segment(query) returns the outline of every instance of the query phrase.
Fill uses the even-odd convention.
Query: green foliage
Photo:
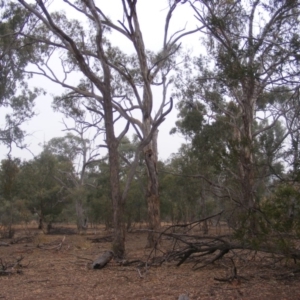
[[[161,212],[163,220],[170,221],[174,223],[183,222],[188,222],[205,217],[219,210],[220,209],[218,201],[215,197],[211,197],[207,192],[208,184],[201,176],[197,176],[202,170],[202,164],[193,153],[190,148],[186,146],[182,146],[179,153],[175,155],[165,164],[160,166],[159,170],[160,182]]]
[[[97,168],[95,168],[89,172],[89,178],[96,180],[95,184],[96,188],[89,190],[87,197],[87,214],[90,222],[95,223],[105,223],[107,228],[111,227],[112,221],[112,205],[110,197],[109,178],[109,167],[106,162],[102,162],[97,164]]]
[[[21,221],[18,214],[18,211],[15,207],[16,202],[18,199],[18,193],[17,178],[19,173],[20,167],[20,159],[13,159],[9,157],[9,158],[1,161],[0,176],[0,223],[3,227],[1,232],[2,236],[12,237],[14,232],[13,227],[14,222]]]
[[[267,219],[271,222],[272,226],[276,231],[284,233],[292,233],[296,232],[299,236],[300,232],[300,195],[298,185],[283,184],[278,186],[272,195],[265,200],[262,204],[261,209],[265,214]]]
[[[72,165],[61,162],[54,156],[48,152],[42,152],[38,157],[33,160],[24,163],[21,168],[19,176],[19,183],[22,188],[20,194],[22,198],[25,201],[28,208],[32,213],[37,213],[41,219],[49,222],[54,221],[57,216],[61,213],[68,200],[68,194],[66,188],[61,186],[58,180],[58,178],[62,181],[67,181],[63,176],[72,169]]]
[[[57,157],[57,159],[61,160],[62,161],[68,161],[71,163],[75,161],[75,159],[83,153],[85,149],[87,149],[89,144],[89,140],[75,135],[71,133],[68,133],[63,137],[52,138],[45,146],[45,150],[48,151]]]
[[[34,43],[28,43],[20,34],[27,21],[28,13],[17,4],[11,1],[8,1],[0,7],[0,19],[1,17],[0,29],[0,106],[6,108],[7,113],[5,117],[6,123],[0,130],[0,141],[10,147],[13,142],[18,144],[24,140],[24,133],[21,128],[21,124],[30,119],[33,115],[34,100],[41,91],[36,89],[34,91],[30,91],[25,80],[26,78],[23,71],[32,58]]]

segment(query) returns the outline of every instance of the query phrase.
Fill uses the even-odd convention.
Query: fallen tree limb
[[[32,242],[33,238],[32,236],[26,236],[18,238],[12,240],[10,243],[11,244],[16,244],[22,242]]]
[[[108,236],[101,237],[91,238],[87,237],[87,240],[91,241],[92,243],[96,243],[111,242],[113,241],[113,239],[112,235],[108,235]]]
[[[198,234],[189,234],[189,230],[182,233],[174,232],[174,227],[186,227],[190,225],[194,225],[198,223],[221,214],[223,212],[198,221],[187,224],[169,226],[161,232],[157,232],[160,239],[164,238],[171,242],[167,250],[161,247],[159,241],[149,255],[147,262],[150,265],[154,263],[160,265],[165,262],[177,262],[177,266],[179,266],[185,262],[194,262],[193,269],[198,269],[214,263],[229,254],[232,256],[236,255],[235,250],[239,250],[251,252],[261,252],[272,255],[274,259],[279,257],[287,259],[300,260],[300,250],[289,243],[288,242],[286,247],[282,247],[282,235],[275,234],[266,236],[265,238],[253,236],[252,238],[241,240],[237,239],[232,235],[214,236],[210,236]],[[162,255],[160,256],[155,256],[158,251],[161,251]]]
[[[38,248],[44,250],[57,250],[57,251],[61,249],[66,237],[64,236],[60,242],[58,242],[56,241],[51,243],[50,245],[54,245],[53,246],[49,246],[49,244],[46,245],[42,244],[38,244],[37,247]]]

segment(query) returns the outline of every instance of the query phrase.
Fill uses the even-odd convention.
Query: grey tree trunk
[[[110,93],[107,93],[104,98],[104,102],[103,106],[105,114],[106,141],[108,148],[109,161],[110,175],[110,181],[111,195],[113,210],[113,219],[114,235],[112,247],[115,256],[119,258],[123,258],[125,254],[125,232],[126,234],[124,219],[124,202],[122,199],[120,190],[119,169],[118,139],[115,136],[113,118],[113,110]],[[106,101],[106,96],[110,100]]]
[[[146,194],[148,213],[148,226],[149,230],[146,247],[154,247],[157,241],[158,234],[156,233],[159,231],[161,223],[160,216],[160,207],[159,190],[157,166],[157,144],[158,130],[153,136],[152,141],[145,149],[144,152],[148,178],[147,190]]]
[[[84,214],[84,210],[82,202],[81,203],[80,199],[76,199],[75,207],[76,211],[77,221],[77,229],[78,233],[81,233],[86,230],[86,219]]]

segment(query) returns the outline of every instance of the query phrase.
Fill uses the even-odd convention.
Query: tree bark
[[[123,258],[125,254],[125,236],[124,209],[124,202],[122,199],[120,190],[119,169],[119,164],[118,141],[114,133],[113,111],[112,102],[110,93],[106,93],[108,94],[104,94],[104,105],[103,103],[106,134],[106,142],[108,146],[109,163],[110,173],[110,181],[111,195],[113,210],[113,217],[114,237],[112,245],[112,249],[114,254],[117,258]],[[108,101],[105,99],[109,99]]]
[[[145,152],[145,160],[147,168],[148,178],[147,194],[146,196],[147,200],[148,214],[148,224],[150,230],[148,234],[147,243],[146,247],[154,247],[157,241],[157,232],[160,228],[160,203],[158,187],[159,187],[158,183],[157,162],[157,149],[155,142],[158,134],[154,135],[152,144],[153,146],[152,148],[148,146],[148,148]]]
[[[256,207],[254,191],[255,180],[254,159],[254,144],[252,135],[254,120],[254,114],[253,114],[256,101],[255,100],[254,94],[257,87],[254,83],[250,82],[245,82],[244,92],[245,97],[243,102],[242,111],[242,120],[241,137],[239,142],[241,150],[240,153],[240,171],[241,183],[242,197],[241,202],[243,214],[242,218],[248,219],[246,223],[250,236],[257,232],[257,227],[255,215]]]
[[[75,204],[77,219],[77,230],[79,234],[83,231],[86,230],[86,226],[85,221],[86,219],[84,215],[84,209],[80,199],[76,199],[76,204]]]

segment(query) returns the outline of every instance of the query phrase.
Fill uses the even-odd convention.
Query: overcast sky
[[[30,150],[34,155],[38,155],[42,150],[41,145],[54,137],[62,136],[66,134],[63,124],[63,115],[53,112],[51,105],[53,95],[60,95],[63,90],[60,86],[50,82],[46,78],[36,77],[31,80],[31,85],[41,87],[47,91],[46,95],[40,96],[37,100],[35,109],[37,114],[33,119],[23,126],[28,134],[26,141]],[[138,12],[146,48],[155,51],[161,49],[163,37],[164,23],[165,16],[168,10],[168,0],[138,0]],[[184,140],[177,135],[169,135],[170,130],[174,127],[178,112],[174,106],[173,111],[168,115],[166,121],[159,127],[159,138],[158,142],[159,154],[159,159],[166,160],[172,153],[176,152]],[[171,23],[170,33],[173,33],[186,27],[187,30],[196,28],[196,21],[191,10],[187,4],[185,5],[180,5],[175,13]],[[122,20],[121,0],[95,1],[109,16],[113,20]],[[194,56],[199,53],[200,46],[199,35],[194,35],[182,38],[182,45],[183,49],[193,49]],[[130,53],[132,49],[128,42],[118,34],[113,34],[111,38],[114,45],[118,45],[124,51]],[[13,157],[20,157],[26,159],[32,158],[32,154],[26,150],[14,149],[12,153]],[[54,5],[60,4],[54,8],[64,9],[62,0],[53,0]],[[0,149],[0,155],[4,158],[8,150],[2,147]],[[161,93],[155,92],[154,97],[160,101],[162,97]],[[72,19],[75,15],[72,11]],[[173,92],[171,88],[169,92]],[[174,99],[176,103],[178,99]]]

